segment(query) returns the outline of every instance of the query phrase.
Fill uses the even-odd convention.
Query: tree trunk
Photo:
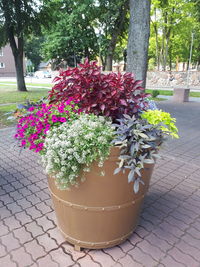
[[[16,41],[13,34],[12,29],[10,29],[9,36],[9,40],[12,51],[14,58],[16,71],[17,79],[17,87],[18,91],[27,91],[24,78],[23,60],[24,52],[23,54],[24,49],[23,51],[24,44],[23,39],[22,37],[17,38],[18,42],[18,46],[17,47]]]
[[[151,20],[151,25],[152,23],[155,34],[156,48],[156,59],[157,69],[159,72],[160,68],[160,61],[159,46],[158,34],[157,19],[157,13],[155,8],[154,16],[155,22]]]
[[[143,80],[143,88],[146,84],[146,78],[148,59],[148,48],[149,44],[150,26],[150,0],[130,0],[130,15],[129,36],[128,40],[127,59],[127,71],[134,73],[137,80]]]
[[[177,55],[176,60],[176,71],[180,70],[179,69],[179,57]]]
[[[172,69],[172,57],[171,44],[169,47],[169,66],[171,72]]]
[[[156,32],[156,53],[157,65],[157,69],[159,72],[160,68],[160,62],[159,49],[158,34],[158,32]]]
[[[24,78],[23,61],[23,54],[22,57],[20,53],[16,54],[18,55],[14,55],[15,65],[17,77],[17,87],[18,91],[27,91]]]
[[[105,60],[103,56],[101,55],[100,54],[100,58],[102,62],[102,70],[105,71]]]
[[[105,70],[108,71],[112,71],[113,56],[114,51],[113,48],[114,47],[109,47],[107,55],[105,61],[106,61],[105,64]]]
[[[115,24],[114,22],[114,27],[110,42],[109,43],[108,49],[105,61],[106,65],[105,66],[105,70],[108,71],[112,71],[112,67],[113,57],[114,53],[118,38],[122,33],[124,28],[124,24],[125,22],[126,16],[129,6],[129,0],[125,0],[122,4],[120,10],[119,15],[116,19]]]
[[[165,69],[166,71],[167,63],[168,55],[169,41],[168,36],[166,39],[165,55],[165,62],[164,60],[165,64]]]

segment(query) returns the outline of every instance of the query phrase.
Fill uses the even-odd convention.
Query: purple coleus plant
[[[147,109],[148,103],[145,99],[147,95],[141,85],[142,81],[135,80],[133,74],[129,73],[122,74],[120,73],[111,73],[105,74],[101,72],[101,68],[97,66],[97,62],[90,62],[85,60],[84,64],[80,64],[78,68],[69,68],[65,71],[61,71],[59,76],[54,79],[56,83],[49,94],[48,98],[51,104],[64,101],[70,97],[73,97],[79,104],[83,112],[111,117],[114,122],[117,118],[121,118],[123,114],[136,115],[143,110]]]

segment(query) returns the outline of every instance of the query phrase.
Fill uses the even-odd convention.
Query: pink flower
[[[43,117],[44,115],[44,113],[39,110],[39,111],[36,112],[36,115],[39,117]]]
[[[58,119],[56,115],[52,115],[52,120],[54,123],[58,121]]]
[[[24,124],[24,126],[22,128],[23,130],[28,128],[28,124]]]
[[[21,142],[21,146],[25,146],[26,144],[26,140],[23,139]]]
[[[62,118],[59,118],[59,121],[64,123],[65,122],[68,120],[64,117],[60,117]]]
[[[33,112],[35,108],[33,106],[29,108],[28,111],[32,112],[32,110]]]
[[[20,138],[24,138],[24,133],[22,132],[20,132],[19,135]]]
[[[42,107],[44,110],[47,106],[46,103],[42,103]]]
[[[35,151],[35,152],[39,152],[43,149],[44,143],[39,143],[37,146],[36,150]]]
[[[25,118],[23,117],[19,119],[19,123],[23,123],[21,122],[25,121]]]
[[[74,100],[70,97],[65,103],[67,104],[65,105],[69,105],[71,102],[72,101]]]
[[[65,107],[62,103],[59,107],[58,105],[58,111],[61,113],[65,112],[64,111],[64,107]]]
[[[36,140],[38,137],[38,135],[36,134],[32,134],[31,136],[33,140]]]
[[[28,148],[31,150],[36,148],[36,146],[37,145],[33,144]]]

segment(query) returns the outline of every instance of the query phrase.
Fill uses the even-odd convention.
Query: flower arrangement
[[[54,175],[58,188],[62,189],[66,189],[73,185],[77,185],[77,177],[80,175],[81,169],[83,170],[81,179],[84,180],[84,172],[88,172],[90,169],[90,165],[93,161],[98,160],[100,168],[103,164],[104,160],[108,157],[110,145],[114,135],[114,128],[111,121],[107,120],[103,117],[92,114],[86,114],[82,113],[77,119],[71,121],[71,123],[67,122],[62,124],[57,128],[54,127],[49,133],[45,141],[45,152],[42,156],[42,160],[46,167],[46,172]]]
[[[134,182],[134,192],[138,193],[140,183],[143,183],[141,176],[141,170],[146,162],[151,164],[157,156],[157,152],[165,137],[169,135],[178,139],[177,129],[175,125],[175,119],[171,118],[170,114],[157,109],[154,103],[148,100],[147,95],[140,85],[142,81],[136,81],[131,73],[122,74],[116,73],[103,74],[95,62],[89,62],[87,59],[84,64],[80,64],[79,68],[69,68],[65,71],[60,72],[60,76],[55,78],[55,84],[49,94],[47,102],[30,107],[27,112],[20,116],[17,127],[17,132],[15,136],[20,142],[22,147],[26,147],[40,153],[47,173],[55,178],[56,184],[59,189],[67,189],[74,185],[78,185],[78,176],[84,181],[84,173],[90,170],[91,163],[95,161],[99,161],[99,168],[103,165],[104,160],[109,156],[111,146],[119,146],[120,152],[118,166],[114,173],[116,174],[121,171],[128,171],[128,182]]]

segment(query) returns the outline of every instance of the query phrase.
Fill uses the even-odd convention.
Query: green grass
[[[18,92],[15,86],[7,86],[3,85],[5,86],[0,86],[0,104],[9,103],[23,103],[27,100],[33,101],[34,100],[39,100],[44,97],[47,96],[49,89],[45,88],[29,88],[27,92]]]
[[[155,97],[156,98],[150,97],[151,100],[158,101],[165,101],[166,99],[167,98]]]
[[[13,111],[17,108],[16,104],[10,104],[11,103],[24,103],[27,101],[25,100],[35,101],[39,100],[42,98],[47,96],[48,94],[49,89],[45,88],[29,88],[27,92],[19,92],[14,84],[10,86],[4,85],[0,85],[0,104],[5,104],[9,103],[6,105],[0,106],[0,128],[1,128],[13,125],[16,121],[8,120],[6,119],[11,115],[6,115],[7,112]]]
[[[160,93],[160,95],[172,96],[173,95],[173,91],[167,90],[158,90]],[[155,90],[146,89],[145,91],[146,93],[150,93],[150,94]]]
[[[190,92],[190,96],[193,97],[200,97],[200,92]]]
[[[44,87],[42,86],[52,88],[53,87],[53,83],[26,83],[26,85],[31,86],[39,86]],[[17,87],[17,83],[15,82],[5,81],[1,81],[0,83],[0,87],[2,84],[4,87],[5,84],[16,85]]]
[[[161,95],[172,96],[173,95],[173,91],[167,90],[159,90],[160,94]],[[189,96],[194,97],[200,97],[200,92],[190,92]],[[144,91],[146,91],[146,93],[152,93],[153,90],[148,89]]]
[[[6,114],[7,113],[13,111],[16,109],[16,105],[15,104],[11,104],[13,105],[0,106],[0,128],[9,127],[7,126],[12,126],[17,123],[16,122],[16,121],[6,119],[10,116],[12,115]]]

